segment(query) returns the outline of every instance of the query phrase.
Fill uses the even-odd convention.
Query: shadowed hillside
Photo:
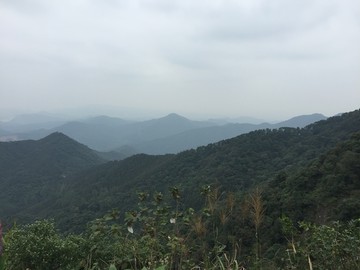
[[[4,219],[18,219],[22,220],[22,215],[26,221],[26,216],[30,216],[30,221],[35,213],[31,213],[27,210],[35,205],[39,204],[44,206],[46,200],[53,197],[61,185],[62,181],[74,174],[104,162],[97,154],[87,147],[79,143],[60,133],[55,133],[37,141],[24,141],[0,143],[0,188],[1,192],[0,201],[0,216]],[[23,214],[19,215],[20,210],[24,210]]]

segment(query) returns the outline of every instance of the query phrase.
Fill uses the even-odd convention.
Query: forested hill
[[[325,154],[321,155],[298,173],[293,174],[281,173],[268,184],[265,194],[269,209],[273,216],[278,216],[285,214],[295,220],[310,220],[321,224],[336,220],[346,221],[352,219],[360,217],[360,132],[352,135],[350,139],[339,144]]]
[[[104,162],[94,151],[70,138],[61,133],[54,133],[44,138],[36,141],[32,140],[12,142],[0,142],[0,163],[1,177],[4,177],[6,171],[12,174],[15,172],[21,173],[22,170],[26,170],[26,173],[30,172],[43,177],[45,176],[59,174],[66,174],[82,170]]]
[[[83,145],[60,133],[55,133],[37,141],[24,141],[0,143],[0,189],[1,193],[0,200],[0,217],[3,219],[8,219],[32,220],[37,215],[28,211],[28,209],[38,204],[44,207],[46,200],[53,197],[62,180],[71,175],[105,162],[94,151]],[[23,210],[23,214],[19,213]]]
[[[340,143],[350,139],[353,133],[360,131],[360,112],[359,110],[312,124],[303,129],[289,128],[281,128],[277,130],[260,130],[193,150],[186,151],[176,155],[156,156],[138,155],[119,162],[112,162],[93,169],[73,179],[67,179],[68,183],[59,197],[55,198],[52,206],[55,214],[63,228],[71,226],[71,222],[82,223],[102,214],[112,208],[118,208],[123,211],[133,208],[136,203],[136,191],[149,191],[156,190],[166,192],[170,186],[178,185],[183,192],[183,202],[199,203],[198,191],[203,184],[212,184],[220,186],[225,190],[231,190],[240,193],[245,193],[256,185],[263,185],[276,178],[280,173],[295,174],[314,160]]]

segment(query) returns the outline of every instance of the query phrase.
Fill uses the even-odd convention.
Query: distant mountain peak
[[[156,119],[156,121],[165,122],[190,122],[192,121],[178,114],[174,113],[171,113],[161,118]]]
[[[47,136],[39,140],[39,141],[46,142],[52,142],[65,141],[74,142],[80,144],[68,136],[64,134],[61,132],[54,132]]]
[[[48,135],[49,136],[44,137],[44,139],[49,138],[69,138],[70,140],[70,137],[66,136],[64,133],[60,132],[54,132]]]
[[[171,119],[184,119],[188,120],[188,119],[178,114],[174,113],[171,113],[162,118]]]
[[[318,121],[325,120],[328,118],[322,114],[318,113],[312,113],[314,114],[296,116],[280,123],[276,124],[276,126],[281,127],[299,127],[301,128]]]

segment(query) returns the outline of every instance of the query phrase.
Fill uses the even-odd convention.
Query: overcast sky
[[[167,113],[174,112],[188,116],[252,116],[264,119],[283,119],[295,115],[319,112],[329,116],[337,113],[360,108],[360,0],[138,0],[0,0],[0,112],[4,114],[15,109],[21,111],[51,111],[63,108],[79,108],[98,105],[125,108],[146,113]]]

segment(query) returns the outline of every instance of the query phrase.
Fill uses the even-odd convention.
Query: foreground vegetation
[[[355,219],[348,222],[333,222],[326,225],[317,225],[304,222],[295,223],[287,216],[280,217],[281,231],[281,241],[270,243],[263,225],[266,217],[263,199],[260,190],[256,189],[241,200],[232,193],[221,193],[219,189],[204,185],[201,191],[204,203],[202,209],[183,208],[180,190],[176,187],[170,188],[170,198],[158,192],[153,194],[138,193],[139,202],[135,210],[126,213],[125,220],[119,220],[119,211],[113,210],[103,217],[90,223],[86,232],[76,235],[64,235],[58,232],[53,221],[44,220],[21,226],[13,226],[5,235],[1,269],[28,269],[37,270],[60,269],[158,269],[329,269],[360,269],[360,219]]]

